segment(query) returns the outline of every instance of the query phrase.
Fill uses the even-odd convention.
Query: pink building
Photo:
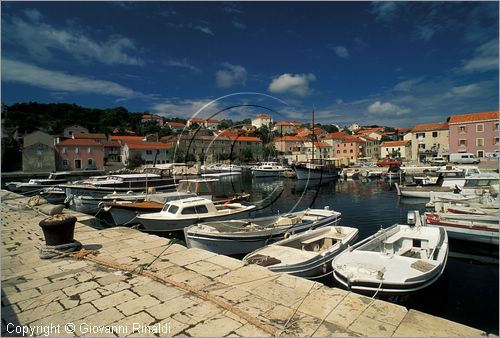
[[[67,139],[57,144],[56,147],[58,155],[57,167],[63,170],[72,170],[93,169],[102,170],[104,167],[104,145],[92,139]]]
[[[449,125],[449,149],[450,153],[462,153],[466,152],[475,154],[479,158],[486,160],[491,159],[498,159],[499,137],[499,112],[482,112],[469,114],[451,116],[448,121]]]

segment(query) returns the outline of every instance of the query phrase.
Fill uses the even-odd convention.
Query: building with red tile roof
[[[163,118],[162,116],[148,113],[144,113],[141,120],[141,123],[146,123],[151,122],[156,124],[160,126],[161,127],[163,127],[164,123]]]
[[[418,124],[408,133],[405,135],[404,139],[411,142],[411,160],[426,163],[436,156],[445,157],[449,155],[449,127],[447,122],[435,122],[437,123]]]
[[[173,145],[160,142],[154,142],[134,141],[131,142],[126,142],[123,146],[122,155],[122,162],[126,165],[136,158],[141,158],[144,164],[163,164],[172,162],[173,152]]]
[[[448,121],[449,125],[449,153],[461,153],[465,152],[472,153],[482,160],[498,160],[499,136],[499,111],[494,112],[483,112],[451,116]]]
[[[63,170],[79,170],[87,168],[95,168],[101,171],[104,167],[104,148],[103,144],[92,139],[67,139],[56,144],[57,158],[57,167]]]
[[[411,145],[410,141],[406,140],[400,141],[388,141],[381,143],[380,148],[381,148],[380,152],[382,158],[388,157],[393,158],[399,158],[408,160],[411,159]]]
[[[265,125],[266,126],[269,128],[273,122],[272,116],[271,116],[267,114],[260,114],[251,119],[251,124],[257,128],[260,128]]]
[[[106,135],[103,133],[74,133],[72,136],[72,138],[77,139],[93,139],[99,142],[100,141],[106,141],[107,139]]]
[[[294,121],[279,121],[281,122],[276,122],[273,128],[274,131],[281,135],[291,134],[295,133],[298,128],[302,125],[302,123]]]

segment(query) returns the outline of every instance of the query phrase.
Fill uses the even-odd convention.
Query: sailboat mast
[[[315,125],[314,110],[313,108],[312,117],[312,140],[311,138],[312,144],[312,159],[311,163],[314,162],[314,154],[315,150],[314,145],[315,135],[314,131]]]

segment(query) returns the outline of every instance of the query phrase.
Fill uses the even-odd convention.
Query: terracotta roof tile
[[[91,139],[66,139],[57,144],[57,146],[90,146],[103,147],[102,143],[96,142],[95,140]]]
[[[75,139],[107,139],[106,135],[103,133],[75,133],[73,135]]]
[[[170,121],[171,122],[167,122],[166,124],[172,127],[181,127],[183,128],[187,126],[183,123]]]
[[[446,122],[441,122],[437,123],[423,124],[418,124],[410,131],[415,132],[429,131],[442,130],[448,130],[448,123]]]
[[[160,142],[147,142],[143,141],[145,142],[127,142],[126,144],[129,149],[170,149],[174,146],[172,144],[168,144]]]
[[[498,120],[499,118],[499,113],[498,111],[496,112],[485,112],[457,115],[451,116],[449,120],[449,124],[465,123],[470,122],[486,121],[493,120]]]
[[[402,146],[406,146],[410,143],[408,142],[410,141],[404,140],[400,141],[391,141],[383,142],[381,145],[381,147],[391,147]]]

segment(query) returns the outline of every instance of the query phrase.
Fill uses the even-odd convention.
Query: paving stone
[[[240,260],[226,256],[222,255],[216,255],[205,259],[204,261],[210,262],[231,270],[235,270],[244,266],[245,264]]]
[[[348,292],[340,289],[325,287],[327,286],[319,286],[314,289],[304,300],[300,305],[300,311],[309,315],[322,319],[326,318],[329,313],[341,302],[348,293]]]
[[[202,302],[194,305],[180,312],[184,315],[188,317],[194,322],[198,323],[208,319],[220,313],[224,310],[218,306],[206,301]]]
[[[445,336],[465,336],[469,337],[484,336],[487,334],[483,331],[479,330],[454,322],[427,314],[411,309],[408,312],[394,333],[394,336],[405,337],[426,336],[424,337]]]
[[[347,337],[358,336],[358,335],[344,328],[328,322],[324,322],[312,335],[314,337]]]
[[[376,300],[361,314],[366,317],[380,321],[394,326],[398,326],[406,315],[408,311],[405,307],[399,305],[386,302],[380,300]]]
[[[134,314],[150,307],[156,305],[160,303],[157,299],[147,295],[145,296],[139,297],[128,301],[117,306],[120,311],[127,316]]]
[[[265,337],[270,336],[270,334],[252,325],[247,323],[236,330],[235,331],[236,334],[243,337]]]
[[[68,296],[72,296],[78,294],[80,294],[87,291],[96,289],[99,285],[99,284],[93,281],[89,281],[89,282],[78,283],[77,285],[71,286],[63,289],[62,291]]]
[[[38,290],[34,289],[30,289],[28,290],[12,294],[9,295],[2,298],[2,301],[6,304],[14,304],[28,299],[32,299],[37,297],[41,295],[41,294]]]
[[[207,277],[212,278],[222,275],[230,271],[232,271],[221,266],[210,262],[204,261],[199,261],[185,266],[188,269],[196,272],[197,273]]]
[[[247,290],[251,290],[270,281],[279,277],[279,275],[273,273],[267,269],[256,265],[249,265],[230,272],[222,276],[216,277],[215,280],[224,284],[232,286],[236,286],[240,289]]]
[[[227,318],[216,316],[185,331],[192,336],[206,336],[204,337],[224,336],[236,330],[242,326],[242,324],[234,320]]]
[[[266,319],[282,330],[282,334],[288,336],[309,336],[316,331],[322,322],[320,319],[305,314],[295,309],[279,305],[277,305],[266,312],[260,314],[259,318]]]
[[[53,303],[44,304],[37,307],[32,308],[26,311],[17,313],[16,315],[17,319],[20,323],[30,323],[42,318],[61,312],[64,308],[57,302],[51,302]]]
[[[40,317],[40,321],[44,323],[49,323],[66,325],[64,324],[68,323],[72,323],[79,320],[87,317],[93,314],[98,312],[96,308],[89,303],[87,303],[67,310],[61,311],[57,313],[47,313],[47,311],[42,312],[46,317]],[[56,304],[55,302],[51,304]]]
[[[348,328],[351,323],[363,313],[370,304],[372,300],[370,298],[363,296],[351,292],[346,295],[338,305],[334,308],[326,318],[325,321],[338,325],[338,326]]]
[[[277,304],[273,302],[268,300],[252,294],[252,295],[247,296],[242,299],[238,300],[238,302],[235,306],[240,309],[256,317],[261,314],[266,312],[275,307]]]
[[[97,309],[102,310],[106,309],[110,307],[114,307],[127,301],[133,299],[138,296],[135,295],[135,294],[128,290],[124,290],[117,293],[114,293],[102,298],[92,301],[92,303]]]
[[[396,326],[379,321],[362,315],[355,320],[348,328],[350,330],[361,335],[366,336],[370,336],[383,337],[392,336],[396,328]]]
[[[185,250],[179,251],[167,255],[163,255],[162,258],[170,261],[180,266],[188,265],[198,261],[206,259],[217,254],[211,252],[195,248]]]
[[[50,293],[50,292],[63,289],[67,287],[72,286],[78,284],[77,280],[73,278],[68,278],[64,279],[53,281],[49,284],[47,284],[43,285],[38,288],[42,294]]]
[[[201,300],[185,295],[186,296],[181,296],[167,301],[151,307],[145,310],[150,314],[156,318],[161,320],[163,318],[169,317],[186,309],[201,302]]]
[[[16,304],[21,311],[27,311],[27,310],[43,306],[52,302],[56,302],[67,297],[65,295],[61,290],[57,290],[50,293],[41,295],[37,297],[32,298],[16,303]]]
[[[82,320],[74,322],[75,326],[79,327],[87,325],[90,326],[104,326],[113,323],[118,323],[126,316],[115,308],[109,308],[105,310],[98,312],[86,317]],[[77,330],[76,334],[80,335],[85,332],[78,332]]]

